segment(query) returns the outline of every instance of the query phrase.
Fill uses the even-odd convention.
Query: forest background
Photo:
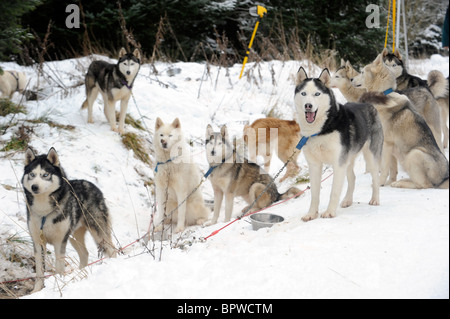
[[[269,11],[260,24],[250,57],[250,61],[273,60],[309,59],[320,65],[337,63],[342,57],[356,65],[368,63],[383,47],[386,29],[389,0],[376,1],[372,0],[281,0],[256,1],[250,0],[121,0],[117,1],[101,0],[10,0],[0,2],[0,61],[17,61],[24,65],[51,60],[58,60],[98,53],[115,57],[122,46],[131,49],[138,46],[147,61],[190,62],[207,61],[211,63],[228,66],[242,61],[257,18],[249,14],[249,9],[258,5],[266,7]],[[436,53],[447,54],[441,48],[441,31],[448,2],[440,0],[405,0],[408,40],[411,56],[424,57]],[[80,11],[80,28],[67,28],[66,20],[70,13],[65,10],[70,3],[76,4]],[[380,7],[380,27],[368,28],[365,23],[370,13],[366,9],[371,3]]]

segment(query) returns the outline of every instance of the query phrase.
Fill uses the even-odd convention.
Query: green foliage
[[[0,116],[5,116],[9,114],[26,113],[26,111],[24,107],[16,104],[10,100],[6,98],[0,98]]]
[[[349,60],[353,63],[366,63],[372,60],[378,51],[382,50],[384,43],[384,28],[370,29],[366,27],[365,21],[369,13],[365,12],[367,5],[375,2],[371,0],[336,0],[332,1],[324,0],[269,0],[267,6],[270,13],[262,26],[263,32],[272,32],[275,38],[277,29],[273,26],[280,22],[286,32],[295,32],[299,34],[299,38],[305,41],[309,35],[316,52],[328,49],[337,51],[341,57]],[[384,17],[380,16],[380,21],[384,21]],[[379,5],[383,8],[383,0]]]
[[[21,44],[28,39],[32,38],[32,36],[28,31],[24,29],[20,23],[20,17],[26,13],[32,11],[40,2],[40,0],[9,0],[7,1],[0,1],[0,60],[5,60],[9,59],[9,55],[19,53]]]
[[[28,144],[30,140],[30,135],[32,132],[32,128],[31,128],[27,126],[23,125],[18,128],[18,130],[13,137],[12,135],[10,142],[9,140],[2,149],[0,149],[1,152],[13,151],[11,150],[20,151],[25,151],[28,146]]]

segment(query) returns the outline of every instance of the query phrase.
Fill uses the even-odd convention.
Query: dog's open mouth
[[[313,123],[315,120],[317,113],[317,109],[315,112],[309,111],[305,111],[305,117],[307,122],[309,123]]]

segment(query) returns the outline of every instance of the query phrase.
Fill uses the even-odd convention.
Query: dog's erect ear
[[[383,58],[384,57],[387,56],[387,55],[389,52],[387,48],[384,48],[381,54]]]
[[[123,47],[122,47],[119,52],[119,58],[120,58],[127,54],[126,49]]]
[[[381,54],[379,54],[376,59],[375,59],[371,65],[370,70],[375,73],[379,71],[380,71],[383,66],[384,62],[383,61],[383,55]]]
[[[159,129],[162,125],[164,125],[163,121],[158,117],[157,117],[155,125],[155,131]]]
[[[394,54],[398,59],[402,61],[402,55],[401,57],[400,51],[396,50],[395,49]]]
[[[29,165],[35,158],[36,157],[34,151],[29,147],[28,147],[25,154],[25,165]]]
[[[307,73],[306,72],[303,67],[300,67],[300,68],[297,73],[296,81],[296,85],[297,85],[301,84],[304,80],[308,79]]]
[[[213,129],[211,125],[209,123],[206,128],[206,135],[205,133],[206,140],[209,140],[210,138],[213,134]]]
[[[228,130],[226,125],[224,125],[221,127],[221,131],[220,131],[223,138],[227,140],[228,140]]]
[[[331,76],[328,69],[326,68],[324,69],[323,69],[319,77],[319,79],[323,84],[324,82],[325,86],[329,87],[329,83],[331,79]]]
[[[140,51],[137,49],[136,48],[133,52],[133,54],[137,59],[141,60],[141,58]]]
[[[52,147],[49,151],[47,155],[47,160],[53,165],[59,167],[60,165],[59,157],[55,149]]]
[[[176,119],[172,122],[172,126],[176,129],[181,128],[181,124],[179,118],[174,118]]]

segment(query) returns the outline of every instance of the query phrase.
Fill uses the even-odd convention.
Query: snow
[[[269,229],[252,230],[247,218],[235,222],[205,241],[201,240],[225,225],[223,208],[217,225],[189,227],[183,234],[164,241],[134,242],[149,230],[154,201],[153,188],[143,184],[153,178],[153,168],[137,160],[133,153],[124,147],[118,134],[111,131],[103,114],[101,97],[97,99],[94,108],[94,124],[87,124],[87,111],[79,109],[85,98],[84,86],[74,86],[83,78],[91,59],[114,60],[98,56],[44,63],[44,75],[38,79],[36,69],[11,63],[0,63],[3,69],[26,71],[32,89],[39,87],[46,98],[39,101],[26,101],[27,114],[9,115],[0,119],[0,126],[18,122],[0,135],[1,145],[8,141],[22,123],[33,128],[31,143],[41,154],[54,147],[69,178],[86,179],[96,184],[104,193],[111,213],[114,236],[117,246],[126,247],[120,256],[89,265],[84,271],[77,270],[78,255],[68,244],[65,276],[50,276],[45,282],[46,287],[41,291],[23,298],[247,298],[449,298],[449,190],[420,190],[381,188],[381,206],[368,206],[371,195],[371,180],[361,156],[356,163],[357,186],[352,207],[338,209],[336,218],[315,220],[305,223],[300,219],[308,210],[311,196],[307,183],[295,185],[306,192],[299,197],[266,210],[284,217],[285,221]],[[301,65],[312,75],[319,76],[320,69],[306,61],[272,62],[246,64],[248,75],[239,80],[240,64],[227,69],[199,63],[158,63],[142,66],[133,89],[134,98],[130,99],[128,111],[134,119],[142,119],[150,132],[139,131],[127,125],[125,130],[139,134],[150,144],[156,117],[168,122],[179,116],[186,137],[191,140],[194,157],[203,173],[208,169],[202,143],[206,126],[210,122],[216,128],[226,123],[231,134],[241,137],[244,124],[264,116],[272,109],[285,120],[297,117],[293,108],[294,76]],[[31,240],[27,231],[25,205],[20,183],[23,172],[23,152],[2,153],[0,159],[0,283],[34,276],[31,266],[23,259],[24,267],[5,259],[14,251],[28,258],[32,256]],[[439,69],[448,77],[449,57],[432,56],[429,60],[410,60],[410,72],[424,78],[433,69]],[[322,182],[320,211],[326,210],[333,176]],[[76,127],[73,131],[25,121],[39,118]],[[210,182],[206,180],[201,187],[205,199],[212,200],[213,194]],[[89,263],[98,261],[94,242],[88,239]],[[233,217],[237,217],[245,204],[241,199],[235,201]],[[283,165],[277,158],[272,163],[270,174],[275,175]],[[300,155],[301,174],[307,175],[308,170],[304,156]],[[295,182],[291,179],[277,184],[282,192]],[[6,238],[19,237],[21,242],[8,246]],[[335,92],[340,103],[345,101],[339,90]],[[331,175],[331,169],[324,170],[323,179]],[[53,246],[49,258],[54,266]],[[17,92],[12,100],[19,102],[20,96]],[[29,279],[26,283],[30,289],[33,283]],[[400,170],[400,178],[407,175]]]

